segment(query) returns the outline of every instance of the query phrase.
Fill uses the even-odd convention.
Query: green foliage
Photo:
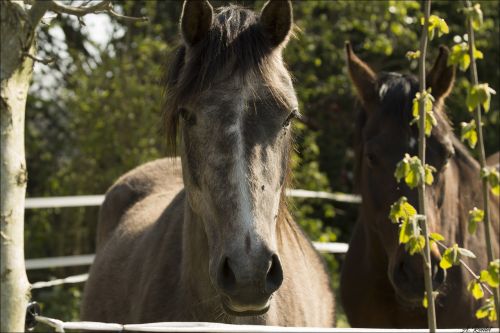
[[[416,209],[410,204],[408,202],[406,197],[401,197],[398,201],[391,205],[389,219],[394,223],[398,223],[398,224],[409,221],[412,217],[416,215],[417,213]]]
[[[406,54],[406,58],[407,56],[408,60],[417,60],[419,59],[421,54],[420,50],[416,50],[418,51],[408,51]]]
[[[493,296],[492,296],[487,299],[487,300],[484,305],[479,308],[475,313],[476,317],[476,318],[481,319],[487,317],[488,317],[489,320],[493,322],[497,320],[497,315],[495,309],[494,301]]]
[[[486,270],[482,270],[480,275],[480,279],[482,283],[483,282],[487,283],[490,287],[494,288],[498,288],[500,285],[499,283],[500,279],[499,274],[500,276],[500,259],[496,259],[488,264],[488,268]]]
[[[469,8],[463,8],[463,11],[467,17],[467,18],[471,19],[472,26],[474,30],[479,30],[483,24],[483,13],[481,9],[481,7],[479,3],[478,3],[473,6]]]
[[[467,289],[472,295],[475,299],[480,299],[484,297],[484,292],[481,283],[476,279],[474,279],[468,284]]]
[[[458,247],[455,243],[453,246],[446,249],[442,256],[440,263],[441,268],[446,270],[452,267],[452,266],[459,265],[462,257],[466,257],[475,258],[475,255],[469,250],[462,248]]]
[[[451,65],[458,65],[461,71],[466,71],[471,63],[471,59],[469,54],[469,50],[468,43],[464,42],[453,45],[451,53],[446,64]],[[483,59],[483,53],[475,48],[474,47],[473,55],[475,59]]]
[[[484,218],[484,211],[475,207],[473,209],[469,211],[468,228],[468,230],[470,234],[474,234],[477,228],[477,224],[483,222]]]
[[[437,170],[433,167],[426,164],[424,169],[421,163],[420,159],[416,156],[411,157],[409,154],[405,154],[405,157],[397,164],[395,174],[395,179],[399,182],[404,178],[406,184],[412,189],[418,186],[423,180],[427,185],[431,185],[433,182],[433,177],[432,173]]]
[[[448,25],[445,20],[436,15],[430,15],[429,18],[429,23],[428,27],[429,39],[432,40],[435,35],[436,30],[438,34],[438,38],[445,34],[449,34],[449,29]],[[422,16],[421,21],[421,25],[424,25],[424,19]]]
[[[427,292],[424,292],[424,296],[422,300],[422,306],[427,309],[428,307],[428,301]],[[438,291],[434,291],[432,292],[433,296],[433,300],[434,298],[435,300],[438,295],[439,293]]]
[[[500,176],[498,171],[494,168],[490,168],[486,167],[481,170],[481,177],[487,179],[489,185],[492,193],[497,196],[499,196],[500,194]]]
[[[489,87],[488,83],[483,83],[472,87],[468,92],[466,103],[468,107],[469,111],[472,111],[481,104],[486,113],[490,110],[491,95],[496,93],[496,91]]]
[[[435,100],[433,96],[430,93],[430,87],[429,90],[425,92],[421,95],[418,91],[413,101],[413,106],[412,110],[413,118],[411,124],[417,123],[419,127],[420,125],[419,121],[420,117],[420,111],[419,107],[421,102],[424,103],[425,119],[425,135],[430,136],[432,129],[432,127],[436,125],[437,121],[433,112],[433,104]]]
[[[476,145],[478,138],[475,120],[471,120],[470,122],[463,122],[459,125],[461,125],[461,140],[468,143],[469,147],[473,149]]]

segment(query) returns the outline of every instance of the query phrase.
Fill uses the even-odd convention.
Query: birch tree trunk
[[[1,263],[0,267],[1,287],[1,332],[24,332],[25,313],[30,294],[29,284],[26,274],[24,259],[24,211],[27,176],[24,141],[24,126],[26,101],[33,68],[33,60],[24,54],[34,51],[34,32],[23,2],[2,1],[1,8],[1,101],[1,210],[0,234],[1,244]]]

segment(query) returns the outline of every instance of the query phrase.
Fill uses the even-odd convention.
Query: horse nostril
[[[236,277],[234,272],[233,271],[229,262],[229,258],[225,257],[223,260],[219,277],[220,285],[220,287],[224,290],[229,290],[233,289],[236,285]]]
[[[281,286],[283,279],[283,272],[281,264],[278,256],[274,254],[271,259],[271,263],[268,271],[266,276],[265,287],[266,292],[270,293],[270,294],[277,290]]]

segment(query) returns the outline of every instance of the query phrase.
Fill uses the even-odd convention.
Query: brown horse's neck
[[[184,217],[182,235],[182,265],[181,280],[184,285],[185,292],[200,302],[204,302],[210,298],[214,298],[216,294],[209,277],[209,252],[207,236],[205,231],[203,222],[201,217],[192,210],[186,198],[184,205]],[[206,305],[210,305],[208,301]]]

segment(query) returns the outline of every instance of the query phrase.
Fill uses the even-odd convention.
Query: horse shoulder
[[[121,222],[126,212],[137,203],[146,197],[156,192],[167,192],[171,199],[183,188],[180,159],[176,159],[164,158],[144,164],[130,171],[118,179],[110,188],[106,193],[104,201],[100,209],[97,230],[97,249],[99,250],[105,242],[109,239],[111,234]]]

